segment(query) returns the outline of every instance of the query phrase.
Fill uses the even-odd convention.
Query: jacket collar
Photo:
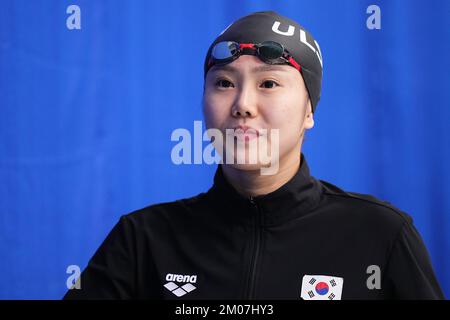
[[[254,221],[259,221],[263,225],[275,225],[302,216],[309,212],[319,204],[322,190],[320,182],[311,176],[305,157],[302,152],[301,157],[300,166],[296,174],[286,183],[278,189],[268,194],[250,198],[239,194],[233,186],[228,182],[223,173],[221,165],[219,165],[214,177],[214,184],[208,192],[217,208],[218,211],[226,214],[226,218],[232,218],[245,223],[251,223]],[[254,220],[259,216],[261,220]]]

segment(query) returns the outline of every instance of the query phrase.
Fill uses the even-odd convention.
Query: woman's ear
[[[307,105],[305,117],[304,122],[304,127],[305,129],[309,129],[313,128],[314,124],[313,114],[312,110],[311,101],[312,100],[308,99],[308,103]]]

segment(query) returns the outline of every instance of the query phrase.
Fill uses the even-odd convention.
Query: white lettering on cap
[[[319,45],[318,45],[317,41],[314,40],[315,43],[318,49],[317,51],[310,43],[309,44],[306,38],[306,33],[304,30],[300,29],[300,41],[308,47],[316,54],[318,58],[322,68],[323,68],[323,63],[322,56]],[[286,36],[293,36],[295,32],[295,26],[289,25],[288,30],[286,31],[280,31],[279,26],[280,28],[281,22],[277,21],[275,21],[272,27],[272,31],[278,34]]]
[[[289,31],[281,31],[280,32],[279,27],[281,23],[279,21],[275,21],[272,27],[272,31],[273,31],[276,33],[287,36],[291,36],[294,35],[295,30],[295,26],[289,25],[288,30]]]
[[[234,22],[233,22],[229,24],[219,35],[219,36],[223,34]]]
[[[316,54],[318,58],[322,68],[323,70],[323,61],[320,47],[317,41],[315,39],[314,41],[318,50],[317,49]]]

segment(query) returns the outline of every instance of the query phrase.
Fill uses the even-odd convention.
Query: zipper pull
[[[250,196],[249,199],[250,203],[254,206],[257,207],[257,203],[255,198],[252,196]]]

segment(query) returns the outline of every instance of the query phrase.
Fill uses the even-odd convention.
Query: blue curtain
[[[173,129],[185,128],[193,132],[193,120],[202,120],[201,103],[204,55],[211,41],[234,19],[254,11],[275,10],[300,22],[318,39],[325,60],[322,97],[315,115],[315,127],[309,131],[303,149],[314,176],[331,182],[347,190],[372,194],[395,205],[412,216],[427,245],[438,277],[448,298],[450,294],[450,133],[450,0],[421,1],[307,0],[185,1],[44,0],[40,1],[8,0],[0,2],[0,275],[0,299],[60,299],[66,290],[67,266],[78,265],[82,269],[121,215],[154,203],[192,196],[209,188],[215,169],[212,165],[174,165],[170,156],[174,144],[170,139]],[[373,3],[381,8],[381,30],[368,30],[366,8]],[[81,29],[69,30],[66,25],[68,5],[77,4],[81,10]]]

